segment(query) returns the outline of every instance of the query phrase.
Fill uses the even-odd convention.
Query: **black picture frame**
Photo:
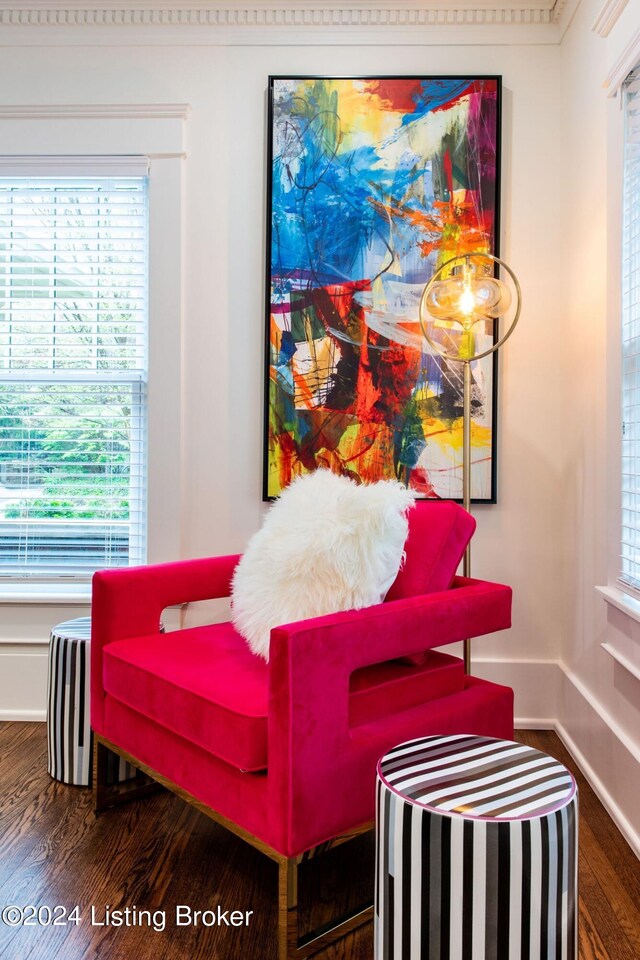
[[[469,165],[474,162],[476,172],[469,166],[466,175],[471,185],[467,192],[482,201],[482,225],[490,224],[490,231],[484,234],[485,249],[499,257],[502,96],[502,79],[500,75],[405,76],[369,76],[343,77],[291,75],[269,76],[268,97],[267,201],[267,258],[265,278],[265,373],[263,473],[263,499],[270,500],[277,496],[294,475],[319,467],[327,467],[354,476],[356,480],[399,479],[413,489],[411,472],[396,451],[390,452],[386,463],[376,454],[374,468],[360,472],[352,467],[350,457],[341,455],[339,434],[345,423],[343,434],[356,432],[358,422],[348,404],[350,384],[345,374],[346,364],[339,371],[336,357],[344,331],[332,329],[330,315],[337,316],[336,297],[341,296],[338,269],[334,278],[326,267],[330,258],[321,259],[325,234],[311,237],[316,244],[303,249],[298,264],[295,244],[287,241],[284,257],[282,239],[283,224],[290,218],[296,230],[299,224],[322,223],[323,201],[328,212],[337,192],[336,183],[344,184],[344,169],[340,170],[341,182],[334,169],[334,183],[329,182],[329,146],[339,140],[342,149],[348,136],[355,143],[360,129],[371,119],[364,107],[373,96],[393,95],[393,84],[397,84],[397,102],[407,100],[412,90],[426,99],[420,102],[421,118],[429,113],[446,112],[438,102],[438,90],[443,98],[449,93],[459,115],[464,115],[463,102],[474,100],[473,109],[481,115],[473,120],[468,104],[469,147],[453,147],[453,163],[466,153]],[[472,486],[472,503],[497,503],[498,357],[495,351],[485,363],[484,383],[490,376],[490,383],[475,405],[483,410],[490,434],[488,463],[483,469],[483,495],[478,495]],[[320,101],[325,94],[333,95],[334,104],[341,84],[350,98],[362,94],[363,110],[352,109],[352,131],[343,126],[336,134],[338,110],[319,110]],[[455,188],[456,178],[464,181],[465,171],[456,168],[447,173],[442,160],[434,173],[435,158],[424,156],[425,170],[430,163],[432,176],[441,180],[433,186],[433,199],[439,189],[446,198],[446,183],[453,184],[448,203],[459,204],[462,187]],[[361,217],[370,225],[371,210],[384,192],[382,180],[376,184],[372,177],[372,196],[361,209]],[[388,424],[384,424],[379,433],[385,436],[384,450],[389,449],[388,436],[390,432],[402,436],[401,424],[394,409]],[[461,496],[441,485],[445,492],[424,492],[421,472],[416,495],[461,501]],[[329,341],[334,337],[338,348],[327,345],[328,360],[313,360],[313,347],[318,344],[324,346],[322,326]],[[358,217],[357,198],[363,191],[355,188],[345,201],[346,219]],[[407,213],[418,221],[422,213],[428,223],[429,209],[415,204],[397,215],[407,219]],[[299,191],[297,212],[294,198],[283,199],[282,176],[288,177],[292,192]],[[375,423],[362,432],[364,454],[368,452],[366,444],[376,432]],[[316,387],[316,394],[307,401],[306,396],[296,399],[302,380],[303,390]],[[432,258],[421,284],[425,284],[438,263]],[[458,402],[449,396],[447,403],[454,412],[461,407],[461,391]],[[455,433],[457,415],[441,421]],[[326,437],[319,435],[318,424],[326,413]],[[375,331],[370,334],[380,353],[383,338]],[[451,467],[445,466],[441,473],[461,469],[452,457]],[[320,176],[305,181],[314,163]],[[295,333],[299,334],[303,323],[306,339],[295,341]],[[434,110],[427,109],[426,98],[433,96]],[[370,149],[384,151],[384,145],[369,144]],[[281,475],[274,484],[274,462]],[[386,115],[372,119],[384,126]],[[317,202],[311,205],[309,199],[315,189]],[[313,250],[321,252],[317,262],[313,261]],[[339,403],[323,407],[322,399]],[[430,441],[423,431],[424,450]],[[420,228],[416,227],[416,243],[420,242]],[[306,437],[312,437],[312,445],[303,443]],[[305,168],[304,176],[298,177],[302,164]],[[373,414],[381,423],[379,408]],[[344,388],[342,395],[337,387],[338,380]],[[274,312],[283,309],[284,319]],[[356,224],[353,234],[361,238]],[[302,355],[293,361],[302,346]],[[496,323],[494,341],[499,336]],[[385,375],[378,370],[377,375],[381,380]],[[306,290],[314,291],[309,300]],[[360,169],[353,175],[362,178]],[[316,306],[321,297],[324,305]],[[339,163],[345,164],[344,154]],[[490,403],[490,414],[485,413]],[[352,156],[347,162],[356,162]]]

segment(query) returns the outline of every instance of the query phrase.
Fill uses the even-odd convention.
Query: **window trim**
[[[610,279],[616,284],[617,300],[617,335],[615,339],[617,358],[617,404],[618,414],[616,434],[617,438],[618,492],[617,550],[615,572],[615,588],[636,601],[640,596],[640,582],[636,576],[635,561],[630,561],[626,578],[624,566],[625,545],[635,550],[634,535],[637,528],[633,524],[625,527],[623,512],[624,501],[623,488],[633,489],[637,474],[625,461],[625,419],[628,411],[630,429],[638,429],[638,420],[634,412],[629,412],[629,403],[625,401],[625,392],[634,386],[625,373],[625,359],[629,359],[628,349],[631,344],[631,357],[638,357],[638,337],[626,338],[624,328],[635,310],[630,310],[625,297],[625,290],[629,285],[634,293],[633,303],[634,307],[639,285],[632,280],[639,255],[633,253],[639,235],[633,233],[640,218],[640,208],[634,199],[629,207],[628,135],[632,130],[637,131],[637,123],[629,120],[627,84],[634,73],[633,84],[637,88],[639,68],[635,65],[627,74],[619,90],[620,104],[620,136],[615,140],[619,151],[617,184],[619,199],[619,213],[616,225],[618,256],[617,269]],[[633,95],[634,115],[640,102],[635,89]],[[632,170],[634,178],[640,170],[634,159]],[[640,523],[640,511],[636,511],[635,519]],[[625,484],[625,476],[632,479]],[[629,209],[634,214],[629,220]],[[632,504],[628,509],[635,511]],[[627,238],[627,230],[632,235]]]
[[[604,600],[605,602],[619,610],[631,619],[640,622],[640,599],[632,595],[630,590],[624,589],[620,586],[596,586],[596,590]]]
[[[87,117],[60,118],[60,104],[41,109],[45,115],[24,124],[18,112],[10,117],[0,115],[0,142],[11,143],[13,156],[39,158],[55,156],[62,142],[69,157],[146,156],[149,160],[149,314],[148,465],[147,516],[147,563],[159,562],[180,557],[181,487],[181,419],[182,229],[182,194],[184,121],[187,113],[179,104],[175,109],[175,116],[154,116],[154,106],[136,106],[136,118],[122,117],[122,108],[116,106],[97,119],[87,107]],[[0,603],[33,602],[54,604],[48,583],[32,583],[17,580],[0,586]],[[17,584],[24,584],[19,600],[15,600]]]
[[[622,472],[622,296],[623,188],[625,136],[622,85],[627,76],[637,64],[631,60],[621,76],[618,71],[615,88],[610,88],[607,103],[607,138],[608,142],[607,177],[607,218],[608,238],[607,242],[606,393],[605,445],[608,467],[606,473],[605,501],[606,505],[607,556],[606,561],[607,583],[594,586],[595,591],[609,606],[614,607],[631,620],[636,620],[636,603],[638,599],[632,587],[620,580],[621,566],[620,562],[622,514],[621,478]]]

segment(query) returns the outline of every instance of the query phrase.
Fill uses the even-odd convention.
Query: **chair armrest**
[[[271,633],[269,676],[269,775],[274,793],[271,801],[278,810],[295,798],[299,805],[303,797],[315,798],[314,803],[331,805],[330,797],[344,793],[352,759],[361,760],[349,727],[349,677],[356,669],[511,626],[511,587],[482,581],[460,578],[446,591],[393,601],[354,611],[348,611],[277,627]],[[368,747],[373,762],[379,754],[375,738]]]
[[[102,650],[105,645],[117,640],[158,633],[162,611],[167,607],[189,602],[230,596],[232,575],[241,555],[231,555],[221,557],[205,558],[144,566],[100,571],[94,574],[92,589],[91,680],[92,724],[100,731],[104,693],[102,686]]]
[[[128,568],[99,571],[94,575],[92,585],[92,613],[94,632],[91,638],[110,642],[117,639],[150,634],[158,632],[161,613],[167,607],[189,602],[229,596],[233,572],[239,560],[239,554]]]
[[[349,674],[360,667],[393,659],[510,627],[512,591],[509,586],[468,578],[457,577],[449,590],[412,597],[293,623],[275,628],[271,635],[270,658],[274,672],[284,656],[298,664],[303,671],[317,668],[319,660],[339,661]]]

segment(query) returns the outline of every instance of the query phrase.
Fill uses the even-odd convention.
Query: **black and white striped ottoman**
[[[90,651],[91,617],[81,617],[59,624],[52,629],[49,652],[47,729],[48,735],[48,772],[53,778],[68,784],[87,786],[91,785],[93,740],[90,724]],[[113,782],[123,781],[136,776],[136,768],[110,752],[108,760],[108,781]]]
[[[577,843],[578,809],[577,787],[571,773],[557,761],[536,750],[514,742],[468,735],[430,736],[403,744],[389,751],[378,763],[375,916],[375,960],[577,960]]]

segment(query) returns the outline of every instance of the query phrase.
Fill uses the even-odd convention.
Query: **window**
[[[73,577],[86,580],[96,568],[144,562],[146,553],[146,437],[148,273],[149,219],[146,161],[132,160],[133,175],[78,174],[29,177],[9,176],[0,164],[0,577],[50,580]]]
[[[622,285],[622,523],[620,579],[628,586],[640,590],[640,69],[636,69],[628,77],[623,86],[623,106],[625,117],[623,195]]]

